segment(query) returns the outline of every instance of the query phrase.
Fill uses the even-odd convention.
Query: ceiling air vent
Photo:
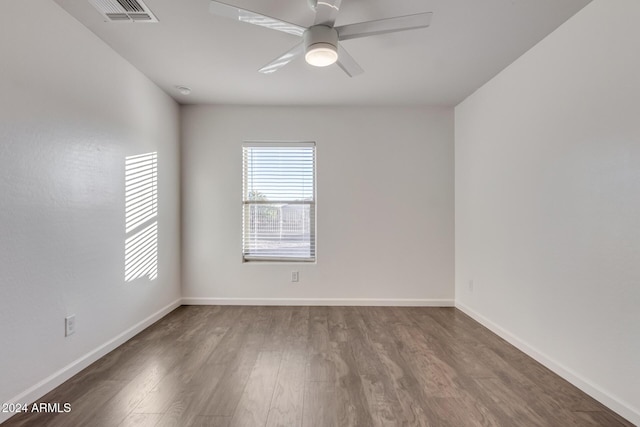
[[[147,6],[140,0],[88,0],[108,21],[119,22],[158,22],[157,18],[156,18]]]

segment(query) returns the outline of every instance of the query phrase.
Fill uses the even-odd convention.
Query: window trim
[[[247,140],[242,142],[242,198],[241,202],[243,211],[243,220],[241,231],[242,236],[241,243],[241,257],[243,263],[316,263],[317,261],[317,154],[317,145],[315,141],[275,141],[253,140]],[[274,204],[280,201],[253,201],[245,200],[244,187],[247,173],[244,161],[244,148],[264,147],[283,148],[289,147],[294,148],[302,148],[306,147],[313,148],[313,196],[311,201],[287,201],[286,204],[293,205],[308,205],[310,210],[309,220],[310,240],[311,250],[312,256],[308,258],[301,258],[281,256],[266,256],[246,255],[244,242],[245,236],[245,217],[244,209],[245,205]]]

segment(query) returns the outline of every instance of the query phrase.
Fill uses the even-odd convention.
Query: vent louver
[[[108,21],[117,22],[158,22],[158,20],[146,5],[140,0],[88,0]]]

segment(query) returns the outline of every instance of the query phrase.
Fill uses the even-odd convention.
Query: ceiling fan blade
[[[391,18],[346,25],[334,28],[338,31],[339,40],[346,40],[388,33],[429,27],[433,13],[428,11],[427,13],[422,13]]]
[[[266,65],[258,70],[260,73],[267,74],[273,73],[286,65],[298,56],[304,52],[304,47],[303,43],[299,43],[291,49]]]
[[[338,48],[338,57],[337,64],[349,77],[353,77],[357,75],[362,74],[364,71],[350,54],[339,43]]]
[[[213,14],[227,18],[256,25],[291,34],[299,36],[302,36],[306,28],[274,18],[254,12],[246,10],[224,3],[212,0],[210,2],[209,11]]]
[[[342,0],[317,0],[316,5],[316,17],[313,25],[320,25],[333,26],[337,17]]]

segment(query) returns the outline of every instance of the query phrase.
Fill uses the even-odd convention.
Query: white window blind
[[[263,260],[284,261],[315,261],[315,142],[303,143],[243,143],[243,258],[247,261]]]

